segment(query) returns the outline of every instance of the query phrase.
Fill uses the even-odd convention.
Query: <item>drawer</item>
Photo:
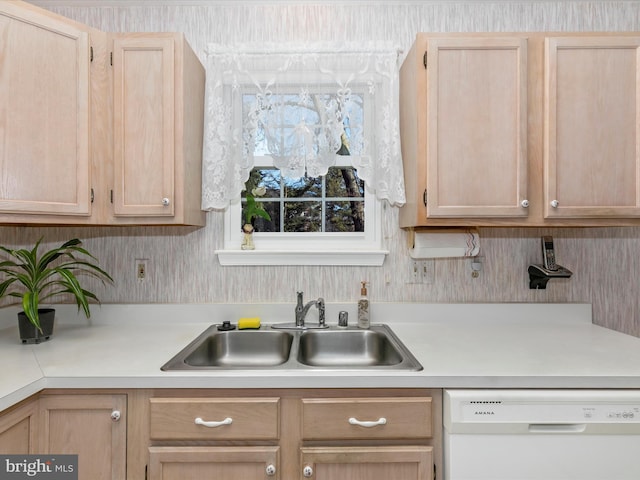
[[[150,403],[150,439],[155,440],[274,440],[279,438],[280,410],[280,398],[230,398],[218,399],[196,398],[151,398]]]
[[[430,397],[414,397],[408,398],[395,397],[391,398],[350,398],[346,399],[336,398],[302,399],[303,439],[308,440],[353,439],[398,439],[427,438],[432,436],[432,401]]]

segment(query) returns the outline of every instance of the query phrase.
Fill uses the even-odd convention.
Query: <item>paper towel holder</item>
[[[409,254],[411,258],[416,259],[442,258],[473,257],[478,255],[480,251],[479,234],[476,228],[452,228],[448,227],[442,228],[435,227],[426,229],[414,230],[409,231],[408,240]]]

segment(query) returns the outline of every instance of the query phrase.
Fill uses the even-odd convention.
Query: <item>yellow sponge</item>
[[[237,325],[239,330],[244,329],[259,329],[260,327],[260,318],[258,317],[252,317],[250,318],[240,318],[238,321],[238,325]]]

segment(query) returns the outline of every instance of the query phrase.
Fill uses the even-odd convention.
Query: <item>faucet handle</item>
[[[303,307],[303,292],[299,291],[298,293],[297,291],[297,307],[299,308]]]

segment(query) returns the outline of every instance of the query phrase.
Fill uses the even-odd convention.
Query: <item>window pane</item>
[[[281,177],[280,170],[273,168],[255,168],[250,172],[250,176],[245,185],[246,189],[241,194],[241,198],[246,198],[246,192],[252,192],[254,188],[261,187],[265,187],[265,193],[262,198],[280,198],[281,182]]]
[[[286,198],[292,198],[309,197],[316,198],[322,195],[322,177],[315,178],[309,177],[303,177],[299,179],[284,179],[284,193]]]
[[[271,218],[271,222],[263,218],[259,217],[254,220],[255,231],[260,232],[280,232],[280,213],[279,202],[269,201],[263,203],[264,209],[268,212]]]
[[[340,149],[340,154],[353,155],[358,155],[362,153],[364,127],[364,94],[353,92],[339,96],[335,93],[310,92],[301,86],[296,92],[293,86],[288,93],[272,94],[267,97],[260,97],[253,93],[247,93],[243,95],[243,114],[244,118],[255,115],[256,111],[266,115],[271,133],[279,132],[274,137],[287,144],[279,147],[290,147],[289,143],[295,138],[294,129],[302,125],[317,134],[321,131],[321,118],[325,116],[326,112],[338,112],[344,127],[346,145]],[[263,124],[259,121],[255,134],[255,155],[262,156],[276,154],[276,146],[268,144]],[[251,136],[251,132],[245,130],[243,134],[246,142]],[[317,112],[322,111],[322,116]]]
[[[284,206],[285,208],[285,219],[284,232],[322,232],[322,227],[321,202],[310,201],[304,202],[286,202]]]
[[[326,232],[364,232],[364,214],[363,209],[364,203],[361,201],[343,201],[339,202],[327,202],[326,213]]]
[[[330,168],[326,177],[326,197],[364,197],[364,181],[360,180],[357,174],[357,169],[350,167],[345,167],[343,168],[335,167]]]

